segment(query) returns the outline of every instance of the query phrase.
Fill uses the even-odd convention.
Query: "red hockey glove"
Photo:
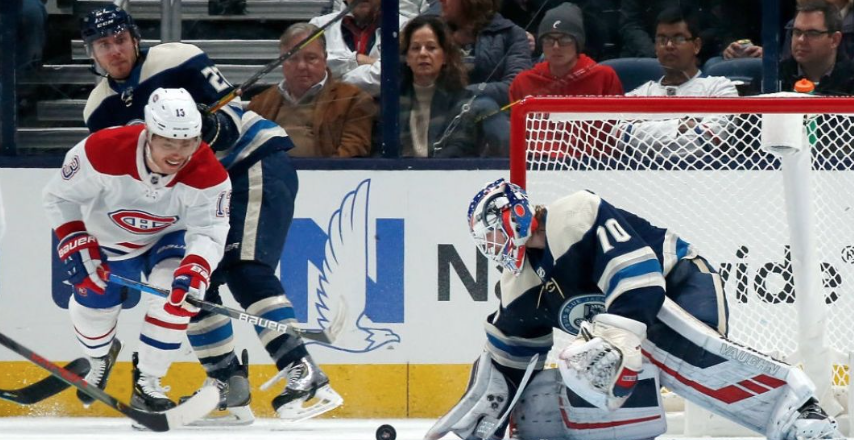
[[[106,259],[101,252],[96,238],[83,229],[68,233],[60,239],[57,249],[58,256],[64,263],[68,281],[73,284],[80,294],[86,295],[87,291],[91,291],[97,294],[103,294],[106,287],[106,277],[109,269],[106,263]],[[64,227],[60,227],[57,231],[58,236]]]
[[[167,303],[164,307],[168,313],[178,316],[196,316],[199,312],[199,308],[189,304],[186,300],[188,295],[198,299],[203,299],[207,288],[209,284],[210,274],[209,264],[203,258],[196,255],[189,255],[183,259],[179,268],[175,271],[172,286],[172,290]]]

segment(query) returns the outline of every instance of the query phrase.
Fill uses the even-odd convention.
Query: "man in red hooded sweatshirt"
[[[511,84],[509,91],[510,103],[528,96],[559,95],[623,95],[623,89],[619,78],[611,67],[598,64],[583,53],[585,40],[585,34],[582,13],[579,7],[570,3],[563,3],[547,12],[540,24],[538,32],[538,40],[542,45],[545,61],[537,64],[531,69],[520,73]]]

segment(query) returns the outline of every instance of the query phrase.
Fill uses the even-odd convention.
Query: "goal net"
[[[817,384],[820,393],[833,393],[833,386],[848,388],[848,354],[854,350],[854,129],[854,98],[799,98],[790,96],[745,98],[529,98],[512,108],[511,180],[526,188],[533,203],[545,205],[576,190],[588,189],[612,203],[671,230],[695,246],[721,274],[729,303],[729,338],[803,367]],[[563,347],[571,338],[556,329],[555,350]]]

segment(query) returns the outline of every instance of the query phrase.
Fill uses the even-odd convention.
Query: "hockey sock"
[[[104,356],[108,353],[111,344],[116,334],[116,325],[122,306],[118,305],[108,308],[99,309],[86,307],[78,304],[72,296],[69,302],[69,310],[77,339],[81,347],[86,355],[95,358]]]

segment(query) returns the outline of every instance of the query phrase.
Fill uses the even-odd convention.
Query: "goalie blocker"
[[[618,410],[610,411],[597,407],[566,386],[557,370],[547,370],[538,375],[525,390],[512,416],[512,426],[518,438],[606,440],[627,440],[652,438],[667,431],[664,411],[658,389],[664,386],[687,400],[763,435],[772,440],[845,438],[837,429],[835,420],[824,413],[815,401],[813,384],[801,370],[728,340],[712,330],[668,299],[659,313],[657,322],[649,329],[648,338],[642,343],[643,367],[634,392]]]

